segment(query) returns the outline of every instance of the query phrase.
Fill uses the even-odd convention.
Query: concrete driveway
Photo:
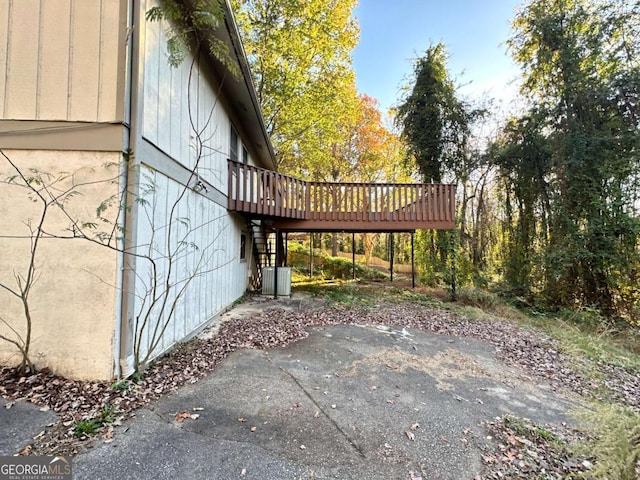
[[[95,447],[74,458],[74,478],[79,479],[354,479],[472,479],[482,472],[482,453],[491,447],[480,423],[506,413],[527,417],[537,422],[567,422],[566,411],[571,405],[542,386],[535,385],[515,369],[496,363],[493,346],[477,339],[451,337],[424,332],[344,325],[312,329],[309,337],[287,347],[266,352],[242,349],[223,361],[212,374],[138,411],[136,417],[121,427],[111,443],[97,443]],[[184,411],[194,415],[179,422],[175,417]]]

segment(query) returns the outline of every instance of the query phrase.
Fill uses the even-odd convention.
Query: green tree
[[[470,124],[473,114],[465,104],[458,99],[454,83],[449,76],[446,65],[447,55],[445,47],[441,42],[429,47],[423,57],[418,59],[414,66],[414,84],[397,109],[397,123],[401,127],[403,137],[407,142],[409,155],[414,159],[420,173],[425,181],[441,182],[446,173],[456,173],[458,165],[463,164],[470,132]]]
[[[465,216],[467,204],[466,197],[466,188],[472,173],[484,159],[469,144],[472,134],[471,125],[485,114],[483,110],[472,108],[458,97],[456,87],[447,70],[447,53],[444,45],[439,43],[428,47],[424,56],[415,61],[413,82],[397,109],[396,116],[397,125],[402,129],[402,136],[407,145],[409,161],[414,162],[423,181],[441,183],[445,180],[462,185],[463,201],[458,203],[464,205],[458,218],[463,218],[462,232],[466,234]],[[429,231],[419,233],[417,237],[418,249],[418,261],[421,266],[424,280],[431,284],[447,280],[453,284],[449,264],[453,241],[450,234]],[[464,255],[471,260],[467,263],[473,263],[474,253],[480,250],[471,248],[473,239],[480,240],[480,236],[464,235],[467,245]]]
[[[147,10],[145,17],[147,21],[159,21],[166,20],[169,25],[167,33],[167,43],[168,63],[173,67],[179,66],[187,56],[193,44],[206,46],[212,55],[227,67],[230,73],[236,78],[240,76],[240,69],[227,44],[211,33],[223,25],[225,14],[223,6],[223,0],[199,0],[188,3],[178,0],[161,0],[159,5],[154,6]]]
[[[501,203],[504,216],[502,228],[502,258],[504,278],[514,294],[527,297],[532,301],[534,286],[540,284],[539,271],[535,271],[538,264],[540,249],[548,246],[549,219],[551,207],[549,197],[550,153],[547,139],[542,132],[542,126],[534,111],[530,115],[508,121],[500,138],[491,145],[488,152],[491,163],[498,167],[498,176],[504,195]]]
[[[550,169],[547,178],[550,188],[549,240],[545,258],[545,297],[554,305],[592,305],[607,313],[619,312],[620,302],[637,303],[638,285],[629,286],[638,268],[638,235],[640,231],[637,200],[638,190],[638,106],[640,80],[637,7],[617,0],[590,2],[584,0],[533,0],[517,14],[513,24],[514,33],[509,43],[513,56],[521,65],[524,78],[523,93],[540,114],[550,151]]]
[[[332,148],[341,142],[340,124],[344,124],[349,116],[354,115],[357,101],[351,53],[357,42],[359,31],[351,12],[357,3],[353,0],[234,0],[235,11],[254,77],[258,96],[264,113],[266,125],[274,146],[279,170],[317,180],[332,166]]]

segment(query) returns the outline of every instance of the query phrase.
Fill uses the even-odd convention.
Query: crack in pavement
[[[363,449],[355,440],[351,438],[347,431],[344,430],[315,400],[311,394],[304,386],[291,372],[280,366],[278,366],[279,369],[293,380],[304,393],[307,397],[316,407],[334,426],[345,438],[347,441],[358,454],[361,458],[366,459],[366,455]],[[270,363],[271,359],[269,359]]]

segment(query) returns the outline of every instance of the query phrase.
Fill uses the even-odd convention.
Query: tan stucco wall
[[[30,302],[33,318],[32,359],[38,367],[50,367],[54,372],[70,377],[82,379],[108,379],[112,377],[114,330],[117,319],[117,253],[79,238],[66,240],[46,238],[41,240],[36,259],[38,279],[30,295]],[[72,176],[59,185],[64,188],[89,181],[100,181],[92,186],[79,186],[75,189],[81,194],[68,203],[66,208],[72,217],[86,221],[94,221],[96,207],[105,199],[118,192],[118,184],[105,181],[118,175],[120,154],[112,152],[4,151],[26,173],[31,167],[49,173],[70,172]],[[31,221],[35,229],[39,216],[40,204],[30,201],[27,190],[6,184],[4,180],[15,173],[4,157],[0,157],[0,218],[0,282],[15,288],[14,272],[25,274],[29,262],[30,238],[10,238],[30,235],[25,222]],[[24,318],[19,300],[0,288],[0,316],[20,331],[24,332]],[[53,207],[45,225],[46,231],[59,235],[68,236],[71,223],[58,208]],[[14,347],[0,340],[0,363],[15,363],[20,360]],[[0,324],[0,334],[13,335],[5,325]],[[117,208],[112,208],[108,214],[112,219],[117,213]]]
[[[128,0],[2,0],[0,4],[0,57],[5,65],[0,76],[0,118],[16,120],[61,120],[103,122],[124,120],[124,97]]]

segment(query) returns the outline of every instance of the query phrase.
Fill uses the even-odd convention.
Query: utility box
[[[291,296],[291,267],[277,267],[278,283],[278,296]],[[275,275],[276,267],[263,267],[262,272],[262,295],[274,295],[275,291]]]

